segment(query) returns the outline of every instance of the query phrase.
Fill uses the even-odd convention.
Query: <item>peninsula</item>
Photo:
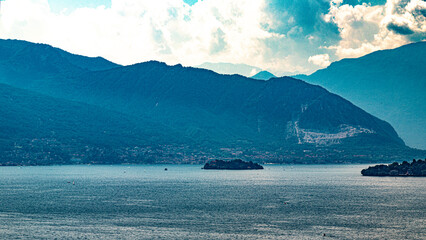
[[[263,166],[260,165],[251,161],[250,162],[246,162],[239,159],[238,159],[230,161],[216,160],[214,160],[209,162],[204,165],[203,169],[208,170],[256,170],[263,169]]]
[[[400,164],[397,162],[387,165],[378,165],[364,169],[360,172],[364,176],[421,176],[426,177],[426,158],[424,161],[420,160],[415,160],[415,158],[411,164],[405,161]]]

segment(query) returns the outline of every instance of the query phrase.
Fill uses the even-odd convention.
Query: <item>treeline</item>
[[[414,159],[412,163],[405,161],[400,164],[397,162],[387,165],[378,165],[364,169],[360,172],[364,176],[426,176],[426,160],[416,160]]]

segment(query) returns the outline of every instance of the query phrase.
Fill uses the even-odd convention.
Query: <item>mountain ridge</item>
[[[276,78],[276,76],[271,73],[267,71],[262,71],[252,76],[251,77],[251,78],[261,80],[268,80],[272,78]]]
[[[331,91],[341,95],[370,113],[388,121],[395,127],[406,142],[411,146],[426,149],[424,139],[426,139],[426,111],[424,107],[426,100],[424,93],[426,89],[426,69],[423,67],[426,63],[424,56],[426,53],[426,42],[419,42],[410,44],[394,49],[383,50],[371,53],[359,58],[344,59],[333,63],[328,67],[318,71],[308,76],[300,75],[294,76],[313,84],[320,85]]]
[[[126,66],[118,66],[97,71],[88,71],[81,68],[77,71],[63,69],[59,73],[54,67],[50,73],[48,67],[44,68],[40,78],[35,79],[25,71],[6,72],[8,59],[0,56],[0,81],[18,88],[22,88],[55,98],[87,104],[128,116],[144,123],[134,125],[140,128],[146,125],[146,131],[151,132],[159,131],[160,138],[167,139],[168,132],[174,137],[161,149],[182,162],[199,161],[210,158],[243,156],[254,161],[301,162],[311,163],[346,161],[369,161],[383,159],[389,157],[393,159],[404,155],[415,156],[418,152],[406,147],[391,125],[367,113],[350,102],[324,89],[290,77],[274,78],[268,81],[251,79],[238,75],[221,75],[209,70],[187,67],[181,65],[169,66],[161,62],[153,61]],[[185,160],[177,156],[182,156],[175,146],[173,139],[179,139],[183,141],[182,145],[186,149]],[[150,145],[159,146],[161,141],[153,139]],[[67,66],[67,59],[59,58],[55,61],[65,61],[63,66]],[[29,54],[32,59],[41,56]],[[164,126],[162,132],[155,126]],[[23,65],[15,64],[17,68]]]

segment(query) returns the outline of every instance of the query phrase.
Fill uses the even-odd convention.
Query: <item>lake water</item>
[[[362,177],[359,172],[367,165],[300,165],[291,166],[267,165],[263,171],[228,171],[202,170],[200,166],[181,166],[177,165],[159,166],[133,165],[129,166],[59,166],[37,167],[0,167],[0,239],[211,239],[426,239],[426,178]]]

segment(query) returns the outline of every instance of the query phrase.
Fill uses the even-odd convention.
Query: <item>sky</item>
[[[312,72],[318,69],[326,67],[332,62],[344,58],[356,58],[377,50],[393,48],[412,42],[426,41],[426,2],[421,0],[217,0],[58,0],[6,0],[1,2],[0,25],[0,39],[17,39],[40,43],[46,43],[73,53],[89,56],[100,56],[117,63],[125,65],[152,60],[162,61],[172,65],[180,63],[185,66],[196,66],[205,62],[245,64],[267,70],[278,76]]]

